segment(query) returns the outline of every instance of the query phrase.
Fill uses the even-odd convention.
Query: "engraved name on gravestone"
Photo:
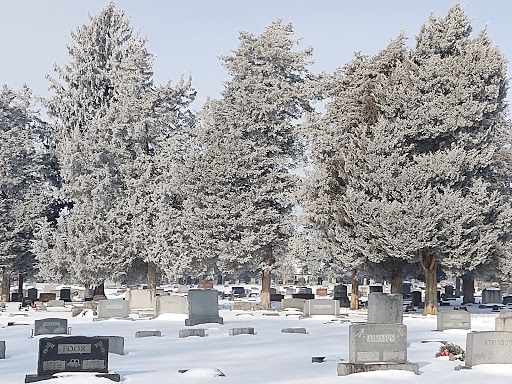
[[[129,317],[129,302],[125,300],[99,300],[97,310],[98,318],[125,318]]]
[[[190,326],[207,323],[218,323],[223,324],[223,318],[219,317],[218,300],[218,293],[216,290],[208,289],[203,290],[199,289],[191,289],[188,293],[188,314],[189,318],[185,320],[185,325]]]
[[[471,317],[470,313],[466,311],[456,310],[449,310],[447,311],[442,311],[437,314],[437,330],[440,331],[450,329],[471,329]]]
[[[177,295],[165,295],[156,297],[156,316],[164,313],[183,314],[188,314],[188,302],[186,297]]]
[[[368,297],[368,323],[387,324],[403,324],[403,296],[400,294],[388,294],[377,292],[371,292]]]
[[[350,363],[356,364],[382,362],[407,363],[407,326],[400,324],[352,324],[349,328],[349,359]]]
[[[304,306],[304,316],[319,315],[329,315],[336,316],[339,314],[340,304],[338,300],[330,300],[314,299],[305,301]]]
[[[38,375],[51,375],[60,372],[98,372],[103,373],[108,372],[108,360],[109,340],[104,338],[77,336],[72,336],[68,337],[40,338],[39,343]]]
[[[46,318],[44,319],[35,320],[34,325],[34,336],[48,334],[67,334],[68,329],[66,324],[68,324],[67,319],[57,318]]]
[[[467,334],[465,365],[469,367],[480,364],[512,364],[512,332],[502,331],[483,331],[481,332],[471,332]]]

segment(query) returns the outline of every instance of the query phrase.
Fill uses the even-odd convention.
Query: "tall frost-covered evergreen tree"
[[[40,120],[37,112],[33,111],[31,91],[25,86],[20,92],[15,92],[5,86],[0,92],[0,264],[3,274],[2,299],[8,302],[9,292],[9,277],[13,271],[19,274],[22,286],[22,275],[32,275],[35,262],[32,244],[34,234],[46,219],[51,199],[51,189],[55,180],[55,174],[51,158],[48,153],[48,138],[45,125]]]
[[[246,268],[259,268],[262,272],[262,305],[269,306],[271,273],[276,258],[285,248],[292,229],[292,224],[289,220],[293,203],[291,198],[297,179],[289,171],[301,150],[294,135],[295,122],[309,106],[304,86],[311,49],[296,51],[291,50],[298,42],[292,38],[293,32],[291,24],[284,25],[280,20],[273,23],[258,37],[244,31],[240,33],[238,49],[232,55],[221,58],[232,79],[225,83],[221,100],[214,106],[214,124],[206,124],[205,129],[218,129],[216,142],[205,142],[201,145],[203,153],[215,153],[217,169],[206,167],[195,172],[215,172],[217,183],[204,186],[202,198],[196,200],[192,208],[200,218],[203,212],[211,216],[212,228],[210,232],[200,231],[202,239],[211,239],[204,245],[214,253],[221,271],[232,272]],[[198,181],[202,178],[201,174],[196,177]]]
[[[437,314],[436,271],[438,262],[453,270],[470,271],[488,260],[499,248],[509,227],[507,220],[509,206],[495,180],[496,170],[501,167],[496,155],[499,148],[498,133],[505,124],[506,108],[505,98],[507,85],[505,60],[499,49],[493,46],[484,31],[474,38],[470,37],[471,25],[461,6],[457,3],[444,18],[437,19],[432,16],[417,38],[417,46],[409,59],[393,73],[384,98],[383,111],[370,135],[361,143],[368,159],[366,168],[362,170],[356,162],[347,163],[354,173],[362,174],[360,186],[354,185],[349,195],[352,200],[348,214],[369,234],[375,247],[391,257],[408,260],[417,260],[422,266],[426,281],[426,298],[424,314]]]
[[[56,228],[42,235],[44,247],[39,256],[40,264],[46,267],[42,272],[48,278],[71,277],[85,284],[99,284],[106,278],[121,278],[137,259],[147,262],[151,288],[156,284],[156,263],[161,261],[161,255],[171,256],[162,238],[163,234],[157,211],[171,210],[168,183],[173,182],[168,176],[170,158],[164,162],[162,155],[163,148],[172,143],[171,133],[191,118],[186,109],[193,97],[189,82],[181,81],[175,88],[169,84],[156,88],[152,81],[152,56],[147,52],[145,39],[140,38],[114,3],[108,3],[98,16],[90,16],[90,22],[72,33],[72,43],[67,47],[71,61],[65,67],[55,67],[58,79],[49,78],[55,95],[46,101],[48,113],[54,120],[52,127],[56,144],[56,151],[62,170],[63,183],[62,194],[70,203],[59,219]]]

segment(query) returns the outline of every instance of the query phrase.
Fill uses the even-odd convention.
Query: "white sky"
[[[181,74],[192,76],[193,85],[199,94],[195,109],[199,109],[207,97],[219,98],[223,80],[227,79],[225,70],[221,67],[218,56],[228,54],[238,46],[238,31],[243,30],[258,34],[273,21],[280,18],[293,24],[296,37],[303,37],[303,44],[313,46],[315,64],[311,69],[316,73],[323,71],[331,72],[351,59],[356,51],[371,55],[383,48],[404,28],[412,44],[421,27],[428,19],[430,12],[444,17],[454,2],[447,0],[320,0],[316,1],[298,0],[163,0],[157,1],[117,0],[118,7],[123,10],[135,29],[140,29],[142,35],[148,38],[149,51],[156,56],[154,64],[155,83],[177,82]],[[88,12],[94,15],[100,12],[107,1],[91,0],[86,1],[54,0],[0,0],[0,82],[18,90],[25,82],[39,95],[48,96],[48,82],[44,76],[53,71],[53,62],[64,66],[68,61],[65,45],[71,42],[70,31],[88,21]],[[512,2],[508,0],[464,0],[466,12],[473,20],[474,31],[479,31],[486,25],[493,42],[501,47],[508,59],[512,58],[512,41],[510,37],[510,20],[512,13]]]

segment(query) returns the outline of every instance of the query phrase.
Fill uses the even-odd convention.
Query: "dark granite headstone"
[[[411,291],[412,287],[412,283],[410,282],[403,282],[402,285],[402,291],[403,299],[406,300],[412,300],[412,293]]]
[[[35,300],[29,297],[23,297],[22,302],[22,307],[32,306],[32,305],[34,301]]]
[[[502,304],[505,305],[512,304],[512,296],[504,296],[502,300]]]
[[[54,293],[41,293],[39,296],[39,300],[42,302],[47,302],[52,300],[56,300],[56,294]]]
[[[284,299],[284,295],[280,294],[270,294],[270,301],[279,301],[279,302]]]
[[[350,307],[350,301],[347,294],[347,286],[343,284],[339,284],[334,287],[334,300],[338,300],[340,303],[340,307],[346,308]]]
[[[383,291],[383,286],[381,285],[370,285],[369,288],[369,293],[372,293],[377,292],[382,293]]]
[[[60,300],[62,300],[66,302],[71,302],[71,289],[67,288],[60,290]]]
[[[22,296],[18,293],[11,293],[11,302],[16,302],[20,300],[20,296]]]
[[[454,286],[450,285],[446,285],[445,288],[444,300],[455,300],[455,290]]]
[[[34,325],[34,336],[48,334],[67,334],[68,329],[66,324],[68,324],[67,319],[57,318],[46,318],[44,319],[35,320]]]
[[[311,293],[294,293],[293,295],[292,293],[292,298],[296,298],[308,300],[315,299],[315,295]]]
[[[32,298],[34,302],[38,297],[38,290],[35,288],[30,288],[29,290],[28,288],[27,294],[28,298]]]
[[[0,341],[0,359],[5,359],[6,348],[5,341]]]
[[[412,305],[416,307],[420,306],[420,304],[422,301],[422,292],[420,291],[413,291],[411,292],[412,300]]]
[[[64,372],[97,372],[98,376],[107,377],[115,381],[119,382],[120,378],[118,374],[108,373],[108,362],[109,342],[108,338],[96,337],[74,336],[64,337],[41,338],[39,341],[39,350],[37,375],[27,375],[25,379],[25,383],[34,382],[52,378],[54,374]]]

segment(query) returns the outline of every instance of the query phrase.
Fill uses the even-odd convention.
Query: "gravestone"
[[[308,287],[299,287],[297,293],[302,294],[312,294],[312,288]]]
[[[177,295],[163,295],[165,296],[160,296],[156,298],[156,316],[166,313],[177,314],[188,314],[188,302],[186,297]]]
[[[339,315],[340,306],[339,301],[335,300],[315,299],[313,300],[309,300],[305,301],[304,306],[304,316],[308,317],[314,315],[328,315],[335,316]]]
[[[305,334],[307,333],[306,328],[299,327],[301,328],[285,328],[281,329],[281,333],[294,333]]]
[[[33,335],[35,336],[47,334],[68,334],[68,323],[67,319],[57,318],[46,318],[44,319],[35,320],[34,324],[34,328]]]
[[[289,308],[293,308],[298,309],[303,312],[304,311],[305,301],[307,300],[301,299],[291,298],[293,299],[285,299],[281,300],[281,310],[284,310]]]
[[[111,318],[129,318],[129,302],[124,300],[100,300],[98,303],[97,310],[98,318],[102,319]]]
[[[295,293],[295,289],[291,287],[287,287],[285,293],[285,295],[290,296],[294,294]]]
[[[233,302],[233,304],[230,309],[233,310],[251,311],[251,303],[249,302]]]
[[[27,297],[23,297],[22,300],[22,307],[32,306],[34,302],[34,299]]]
[[[495,330],[498,331],[507,331],[512,332],[512,312],[502,312],[495,320]]]
[[[38,290],[35,288],[29,288],[27,292],[27,297],[31,299],[33,300],[31,301],[36,301],[38,298]]]
[[[137,289],[135,290],[130,290],[125,293],[125,300],[129,302],[129,306],[130,310],[135,309],[147,309],[154,308],[155,299],[152,290]]]
[[[105,338],[109,340],[109,353],[112,353],[120,355],[124,355],[124,337],[118,336],[93,336],[96,338]]]
[[[178,288],[178,293],[180,293],[184,294],[188,293],[188,292],[190,288],[188,286],[184,285],[180,285]]]
[[[243,334],[247,334],[254,335],[254,328],[250,327],[244,327],[240,328],[235,328],[229,329],[229,336],[234,336]]]
[[[296,293],[292,295],[292,298],[308,300],[314,299],[315,297],[315,295],[311,293]]]
[[[188,314],[189,318],[185,320],[185,325],[190,326],[207,323],[218,323],[223,324],[223,318],[219,317],[218,300],[218,292],[215,290],[206,289],[208,290],[191,289],[188,293]]]
[[[146,331],[136,331],[135,336],[135,338],[155,337],[161,337],[161,331],[157,330],[150,330]]]
[[[198,283],[198,289],[204,290],[207,289],[213,289],[213,283],[209,282]]]
[[[274,302],[279,301],[279,302],[284,299],[285,296],[281,294],[270,294],[270,299],[271,303],[272,301]]]
[[[411,292],[412,300],[412,305],[416,307],[419,307],[422,301],[422,292],[420,291],[413,291]]]
[[[480,332],[471,332],[467,334],[466,345],[466,349],[465,366],[470,367],[480,364],[512,364],[512,332],[502,331],[482,331]]]
[[[407,326],[400,324],[353,324],[349,326],[349,362],[355,364],[359,364],[380,362],[407,363]]]
[[[466,311],[456,310],[450,310],[438,312],[437,317],[437,330],[440,331],[450,329],[471,329],[471,317],[470,313]]]
[[[402,284],[402,290],[403,300],[412,300],[412,293],[411,291],[412,287],[412,283],[410,282],[404,281]]]
[[[500,304],[502,303],[501,290],[496,288],[487,288],[482,291],[482,304]]]
[[[502,300],[502,304],[505,305],[507,305],[512,304],[512,296],[504,296]]]
[[[316,294],[317,296],[321,296],[323,297],[328,295],[328,291],[327,288],[317,288],[316,290]]]
[[[0,359],[5,359],[6,350],[6,346],[5,341],[0,341]]]
[[[179,331],[179,338],[183,338],[195,336],[200,337],[204,337],[206,336],[205,331],[205,329],[199,329],[195,328],[197,329],[183,329]]]
[[[71,289],[67,288],[65,288],[60,290],[60,300],[62,300],[65,302],[71,302]]]
[[[445,288],[444,300],[455,300],[455,290],[454,286],[450,285],[446,285]]]
[[[107,338],[97,337],[72,336],[68,337],[63,337],[41,338],[39,341],[39,350],[37,375],[26,375],[25,379],[25,383],[35,382],[47,379],[54,378],[54,374],[65,372],[94,372],[100,377],[106,377],[118,382],[121,380],[119,374],[113,373],[109,373],[108,364],[109,341]]]
[[[276,294],[277,292],[276,288],[272,287],[270,289],[270,294]]]
[[[232,287],[232,293],[233,297],[240,298],[245,297],[245,289],[242,287]],[[275,292],[275,287],[274,289],[274,294]],[[271,290],[272,292],[272,287]],[[272,293],[271,291],[270,293]]]
[[[347,286],[343,284],[339,284],[334,287],[334,300],[336,300],[340,303],[340,307],[342,307],[346,308],[350,307],[350,301],[347,294]]]
[[[65,301],[63,300],[51,300],[46,303],[47,308],[48,307],[65,307]]]
[[[369,288],[369,293],[383,293],[383,286],[381,285],[370,285]]]
[[[403,296],[400,294],[388,294],[377,292],[369,293],[368,300],[368,323],[381,324],[403,324]]]
[[[54,293],[40,293],[39,297],[39,301],[45,303],[43,302],[48,302],[56,299],[56,294]]]

